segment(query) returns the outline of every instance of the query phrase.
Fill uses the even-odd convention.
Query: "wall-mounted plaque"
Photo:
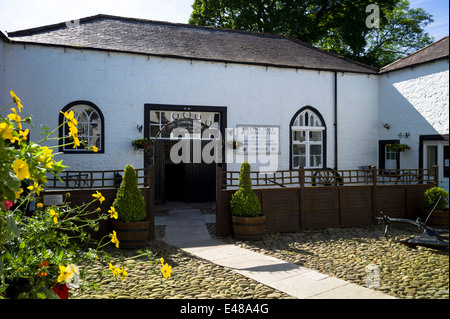
[[[236,139],[237,149],[238,153],[243,154],[279,154],[280,150],[279,146],[280,142],[279,130],[280,130],[279,126],[268,126],[246,125],[237,125],[236,132]]]
[[[58,205],[62,205],[63,203],[63,196],[62,194],[58,194],[56,195],[43,195],[43,203],[45,206]]]

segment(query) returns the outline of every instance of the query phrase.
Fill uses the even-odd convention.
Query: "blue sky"
[[[52,0],[0,0],[0,30],[9,32],[61,22],[94,15],[101,13],[129,17],[172,22],[179,23],[187,23],[192,10],[192,6],[193,0],[77,0],[70,1]],[[411,7],[420,7],[425,9],[428,13],[432,14],[435,22],[428,26],[425,30],[432,35],[437,40],[449,34],[449,0],[410,0]]]

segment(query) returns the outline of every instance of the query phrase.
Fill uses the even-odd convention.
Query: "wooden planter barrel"
[[[431,214],[426,223],[427,226],[429,226],[437,228],[449,229],[449,209],[445,209],[443,210],[436,210]],[[422,209],[421,216],[422,221],[426,222],[425,221],[431,211],[432,210],[426,209]]]
[[[117,238],[119,241],[119,248],[129,249],[142,248],[146,246],[149,238],[149,231],[150,221],[132,222],[124,222],[116,220],[112,220],[112,229],[116,232]]]
[[[235,239],[246,240],[259,240],[263,239],[265,230],[265,220],[266,220],[265,216],[251,217],[240,217],[232,215],[232,223],[234,235]]]

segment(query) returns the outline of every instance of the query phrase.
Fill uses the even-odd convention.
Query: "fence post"
[[[434,186],[438,187],[439,185],[439,166],[435,165],[433,166],[434,174]]]
[[[377,186],[377,169],[375,165],[372,165],[371,168],[372,189],[372,215],[375,216],[377,215],[378,211],[378,205]]]
[[[305,183],[305,171],[303,166],[300,166],[298,170],[299,170],[298,175],[299,173],[299,183],[301,188],[303,188]]]
[[[150,223],[149,228],[149,232],[150,238],[152,241],[155,237],[154,211],[155,198],[154,193],[155,195],[154,171],[153,167],[149,167],[144,169],[144,174],[148,175],[147,176],[148,188],[147,201],[148,199],[147,206],[147,213],[149,216]]]
[[[299,206],[298,204],[299,212],[299,227],[302,228],[305,226],[305,218],[303,213],[302,215],[303,209],[303,202],[304,202],[303,198],[305,190],[304,191],[305,179],[305,171],[303,166],[300,166],[298,170],[299,178],[300,189],[299,190]]]
[[[223,173],[222,166],[216,165],[216,235],[221,234],[223,225],[223,220],[222,222],[223,217],[222,206],[222,195]]]

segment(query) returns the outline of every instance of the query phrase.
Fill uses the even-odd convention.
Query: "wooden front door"
[[[184,147],[176,154],[184,158],[181,162],[174,161],[171,157],[171,151],[173,147],[179,145],[180,140],[171,139],[171,132],[179,123],[189,129],[189,119],[200,121],[203,128],[217,126],[223,134],[225,126],[226,108],[218,107],[155,105],[145,104],[145,111],[144,136],[155,141],[153,157],[144,160],[145,167],[152,164],[155,168],[155,202],[160,204],[166,201],[175,201],[198,202],[215,201],[216,173],[217,162],[206,163],[201,155],[194,160],[194,152],[201,151],[211,141],[203,139],[193,132],[189,141],[189,159],[183,157]],[[197,146],[193,146],[195,140]]]

